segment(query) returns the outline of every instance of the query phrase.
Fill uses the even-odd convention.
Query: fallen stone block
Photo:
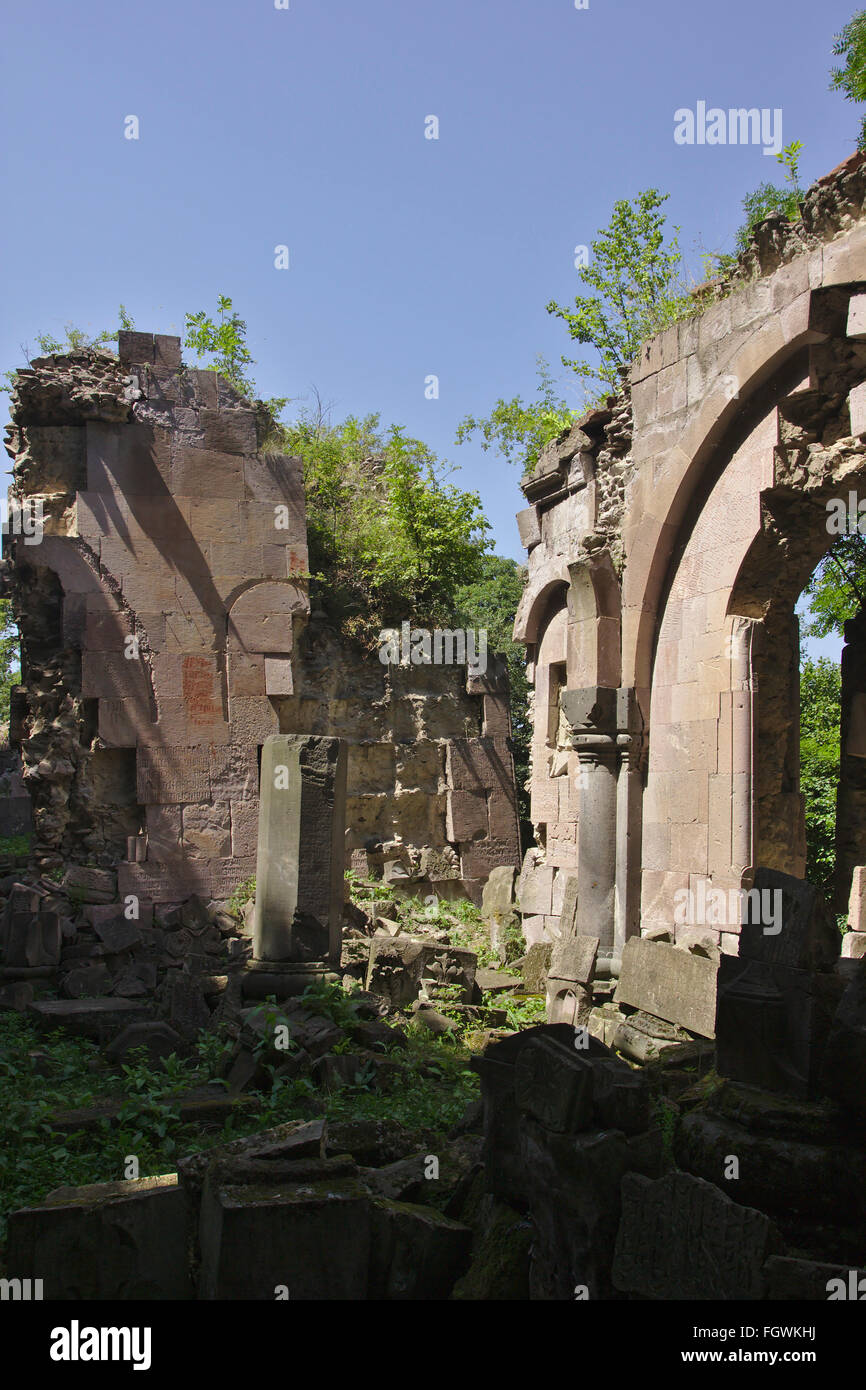
[[[845,983],[838,976],[805,971],[780,964],[723,956],[719,967],[717,1026],[717,1071],[723,1076],[770,1090],[805,1097],[818,1094],[823,1055],[833,1015]]]
[[[614,998],[618,1004],[624,1003],[687,1029],[704,1037],[713,1038],[715,1031],[717,965],[713,962],[664,943],[634,937],[625,942],[619,980]]]
[[[193,1297],[187,1262],[186,1208],[176,1174],[130,1181],[57,1189],[40,1206],[19,1210],[10,1214],[6,1265],[9,1277],[42,1278],[46,1300],[183,1300]]]
[[[422,983],[429,981],[433,990],[442,985],[457,985],[460,989],[462,1002],[469,1003],[473,996],[477,958],[473,952],[453,947],[438,946],[427,940],[408,937],[376,936],[370,938],[369,963],[365,984],[366,991],[385,997],[397,1008],[412,1003],[418,996]]]
[[[473,1232],[468,1227],[450,1219],[433,1208],[376,1198],[371,1205],[371,1262],[367,1298],[391,1300],[447,1300],[456,1281],[468,1267]]]
[[[778,871],[760,868],[756,872],[752,891],[743,893],[743,918],[740,930],[739,957],[768,964],[777,964],[800,970],[824,970],[832,968],[839,954],[839,935],[833,918],[819,890],[809,883]]]
[[[732,1199],[776,1216],[781,1223],[795,1218],[838,1227],[851,1226],[854,1230],[866,1223],[866,1154],[856,1148],[840,1147],[828,1142],[799,1142],[788,1137],[752,1133],[731,1119],[694,1110],[683,1117],[677,1128],[675,1151],[679,1165],[695,1175],[713,1182]],[[736,1156],[739,1164],[736,1178],[724,1179],[729,1157]]]
[[[82,866],[71,866],[67,869],[60,887],[72,898],[78,897],[84,903],[113,903],[117,893],[117,877],[114,871]]]
[[[369,1194],[359,1178],[343,1177],[291,1186],[277,1186],[229,1184],[211,1187],[207,1182],[202,1195],[200,1226],[201,1265],[198,1297],[209,1300],[272,1301],[280,1295],[293,1301],[363,1300],[367,1297],[371,1251],[371,1204]]]
[[[177,1052],[183,1048],[183,1041],[180,1035],[168,1024],[162,1021],[145,1021],[128,1025],[111,1041],[106,1049],[106,1055],[113,1061],[123,1061],[133,1049],[145,1048],[149,1059],[155,1061]]]
[[[682,1299],[755,1300],[765,1296],[764,1264],[780,1243],[772,1223],[761,1211],[735,1203],[711,1183],[676,1170],[654,1181],[636,1173],[627,1173],[622,1180],[622,1212],[616,1243],[612,1275],[616,1289],[654,1300]]]
[[[99,1042],[107,1041],[133,1021],[146,1020],[152,1016],[148,1005],[121,998],[81,998],[77,999],[35,1001],[28,1006],[27,1012],[38,1026],[47,1031],[62,1028],[78,1036],[83,1036]]]
[[[820,1079],[822,1090],[847,1109],[866,1112],[866,961],[862,961],[844,991],[831,1021],[823,1057]]]

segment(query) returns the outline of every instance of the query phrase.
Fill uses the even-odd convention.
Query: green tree
[[[13,622],[11,610],[11,601],[7,599],[0,599],[0,724],[8,725],[10,714],[10,690],[20,679],[20,644],[17,628]]]
[[[819,564],[803,592],[809,603],[809,621],[803,625],[804,636],[822,638],[832,634],[844,637],[844,622],[856,615],[861,606],[866,606],[866,538],[856,533],[841,536]]]
[[[866,102],[866,11],[858,11],[835,38],[832,52],[834,56],[844,58],[844,63],[831,68],[831,89],[841,90],[847,99],[857,103]],[[858,136],[858,149],[866,150],[866,115],[861,120]]]
[[[498,400],[487,417],[465,416],[458,426],[455,443],[464,444],[476,431],[481,433],[481,449],[486,451],[493,447],[510,463],[520,463],[525,473],[531,471],[544,447],[578,418],[578,412],[569,408],[565,400],[558,398],[554,380],[544,357],[539,355],[537,359],[537,401],[524,402],[520,396]]]
[[[383,427],[378,413],[331,424],[330,413],[318,399],[315,408],[302,409],[294,422],[278,425],[270,443],[303,460],[311,570],[321,583],[318,592],[334,617],[362,640],[373,641],[380,628],[407,619],[429,624],[452,619],[455,593],[460,584],[478,578],[488,528],[477,493],[465,491],[448,482],[446,468],[426,444],[407,435],[402,426]]]
[[[551,301],[546,308],[565,322],[571,338],[596,350],[598,364],[562,357],[562,362],[587,383],[597,383],[605,394],[616,394],[621,388],[621,372],[635,360],[644,341],[681,316],[691,301],[678,288],[677,277],[682,260],[677,241],[678,227],[671,241],[665,240],[664,215],[660,210],[669,195],[650,189],[640,192],[634,201],[620,200],[615,203],[611,220],[592,243],[589,263],[579,271],[582,282],[597,293],[576,296],[573,310]]]
[[[801,726],[800,731],[800,783],[806,806],[807,875],[809,881],[827,890],[831,887],[835,860],[836,796],[840,773],[840,723],[841,675],[839,665],[828,658],[808,659],[801,666],[800,687]]]
[[[256,390],[252,379],[244,373],[254,362],[246,343],[247,324],[234,309],[232,299],[221,294],[217,300],[218,322],[202,311],[185,315],[186,336],[184,346],[194,349],[199,359],[212,354],[212,367],[243,395],[253,396]]]

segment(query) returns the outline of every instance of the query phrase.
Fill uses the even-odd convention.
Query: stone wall
[[[798,225],[776,217],[761,225],[736,274],[704,290],[694,313],[647,343],[618,397],[591,411],[547,448],[523,486],[529,506],[517,517],[528,556],[528,580],[514,633],[527,644],[534,687],[531,808],[538,844],[525,861],[520,890],[528,940],[555,939],[566,880],[577,876],[578,931],[600,936],[600,969],[618,973],[624,941],[639,931],[690,926],[676,921],[676,907],[715,888],[740,890],[761,865],[801,876],[805,865],[803,804],[799,789],[798,645],[794,603],[835,536],[828,531],[826,501],[864,487],[866,467],[866,235],[864,158],[857,154],[807,192]],[[736,953],[739,917],[706,922],[723,950]],[[862,859],[862,829],[847,850],[852,866]]]
[[[119,866],[119,891],[158,901],[179,901],[194,893],[222,900],[255,870],[259,756],[265,737],[276,732],[338,734],[349,742],[349,853],[400,838],[433,878],[466,879],[476,897],[490,867],[519,859],[506,678],[500,662],[479,678],[458,667],[388,667],[342,642],[319,614],[310,622],[304,490],[300,461],[263,451],[266,416],[215,374],[182,365],[179,338],[122,331],[118,357],[89,351],[40,358],[18,377],[6,447],[15,461],[9,515],[40,506],[45,524],[41,541],[9,526],[4,573],[22,635],[22,684],[13,694],[10,740],[21,748],[24,780],[32,799],[36,844],[43,857]]]

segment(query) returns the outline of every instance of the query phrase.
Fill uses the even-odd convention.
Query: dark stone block
[[[800,970],[826,970],[832,968],[840,954],[840,938],[833,918],[819,890],[807,882],[774,870],[761,868],[756,871],[753,890],[743,900],[743,915],[739,943],[739,958],[773,965],[777,964]]]

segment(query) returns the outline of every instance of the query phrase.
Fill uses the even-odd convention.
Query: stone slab
[[[717,966],[714,962],[664,943],[634,937],[627,941],[623,949],[621,972],[615,995],[616,1002],[631,1005],[672,1023],[678,1024],[703,1037],[711,1038],[715,1035],[716,985]]]

